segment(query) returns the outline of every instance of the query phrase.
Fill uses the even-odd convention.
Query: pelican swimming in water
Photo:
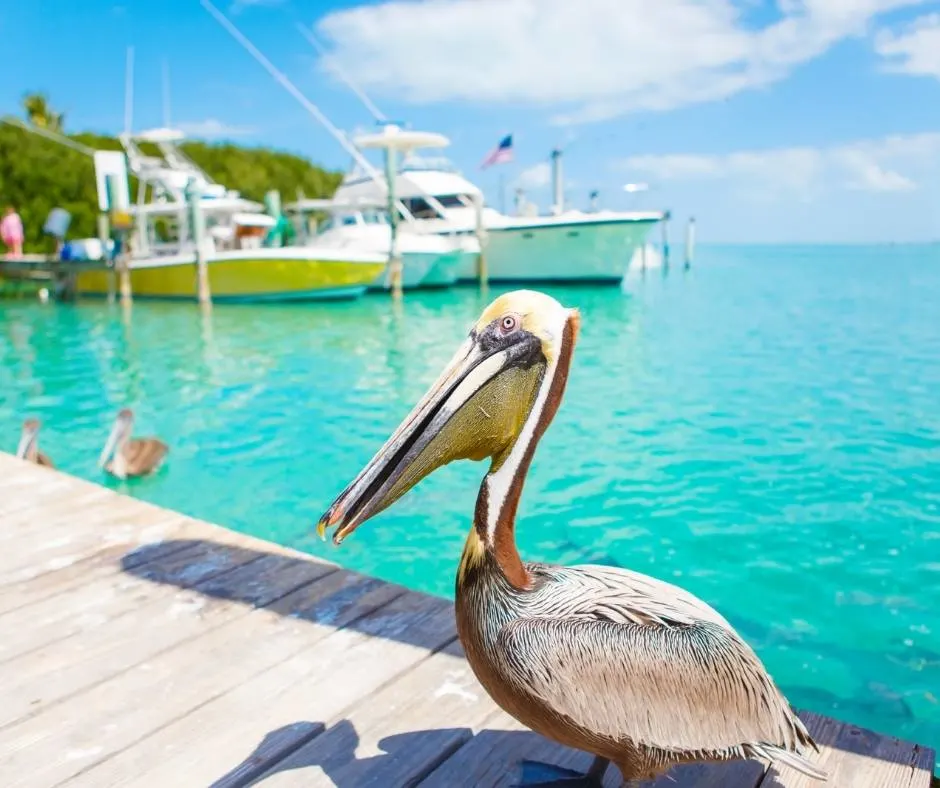
[[[110,434],[99,458],[98,465],[121,480],[131,476],[139,476],[151,473],[158,469],[168,452],[168,446],[162,441],[153,437],[131,439],[133,424],[133,413],[129,408],[123,408],[118,413]]]
[[[716,610],[680,588],[626,569],[590,565],[567,567],[522,561],[516,548],[514,528],[522,487],[537,444],[553,418],[563,396],[580,321],[579,313],[538,292],[518,291],[499,296],[486,310],[437,381],[353,482],[339,496],[317,524],[321,536],[334,526],[333,542],[338,545],[365,521],[385,509],[434,470],[456,459],[492,460],[478,494],[473,520],[456,575],[456,618],[459,637],[475,675],[495,702],[524,725],[558,742],[596,755],[590,771],[583,776],[545,764],[523,763],[524,784],[599,786],[610,763],[617,765],[625,781],[648,779],[684,762],[760,758],[781,762],[821,781],[827,777],[800,752],[816,745],[753,651]]]
[[[50,458],[38,449],[38,435],[40,427],[40,421],[34,418],[24,420],[21,435],[15,457],[50,468],[55,467]]]

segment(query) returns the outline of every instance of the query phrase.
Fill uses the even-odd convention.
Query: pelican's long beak
[[[108,438],[98,460],[98,466],[103,468],[114,452],[122,432],[123,425],[121,419],[116,419]]]
[[[457,459],[482,459],[495,456],[513,442],[531,408],[534,392],[546,366],[540,339],[523,329],[509,337],[500,337],[493,326],[472,332],[435,383],[356,478],[338,497],[319,521],[317,529],[322,539],[329,527],[337,526],[332,540],[338,545],[363,522],[385,509],[435,469]]]

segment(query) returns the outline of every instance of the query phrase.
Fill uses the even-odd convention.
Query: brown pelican
[[[519,291],[500,296],[487,308],[441,376],[354,481],[339,496],[317,524],[321,535],[335,525],[334,543],[338,544],[365,521],[388,507],[433,470],[456,459],[492,460],[482,484],[456,578],[456,616],[459,637],[474,673],[494,701],[523,724],[555,741],[596,755],[589,773],[583,776],[543,764],[522,764],[526,785],[536,776],[546,785],[599,785],[610,762],[616,764],[626,782],[654,777],[679,763],[757,758],[782,762],[818,780],[827,776],[800,753],[816,745],[752,650],[720,614],[685,590],[632,571],[604,566],[564,567],[521,560],[514,540],[515,517],[524,481],[537,444],[555,414],[564,393],[580,316],[541,292]]]
[[[38,445],[38,435],[40,427],[40,422],[34,418],[24,420],[21,436],[16,453],[16,457],[22,459],[44,466],[50,467],[54,467],[50,458],[39,450]]]
[[[167,445],[160,440],[152,437],[137,439],[132,439],[131,434],[133,427],[133,415],[131,409],[123,408],[118,414],[106,443],[99,458],[99,466],[120,479],[152,473],[159,468],[168,451]]]

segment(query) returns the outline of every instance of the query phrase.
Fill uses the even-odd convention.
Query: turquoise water
[[[564,404],[539,448],[522,500],[518,533],[525,557],[571,562],[590,560],[617,563],[681,584],[719,608],[756,648],[793,703],[935,746],[940,743],[940,256],[935,247],[702,248],[692,271],[652,272],[627,288],[545,288],[566,304],[581,308],[584,323]],[[442,595],[452,595],[453,576],[484,467],[466,463],[444,468],[336,550],[311,536],[313,523],[434,379],[489,299],[468,288],[407,296],[400,312],[382,295],[344,304],[218,307],[205,319],[194,305],[137,302],[127,320],[118,306],[0,303],[0,449],[15,450],[21,418],[32,413],[44,420],[41,445],[62,469],[175,509],[337,560],[346,566]],[[136,409],[139,434],[159,434],[172,446],[169,462],[157,476],[124,485],[101,475],[94,465],[114,412],[125,404]]]

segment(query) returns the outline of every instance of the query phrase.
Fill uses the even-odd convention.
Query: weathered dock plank
[[[308,728],[336,718],[346,706],[378,689],[427,655],[428,649],[440,648],[453,640],[452,615],[448,604],[414,594],[404,594],[355,622],[355,627],[335,629],[311,649],[306,649],[216,698],[135,746],[80,776],[74,786],[120,786],[168,785],[184,773],[192,785],[210,785],[257,756],[253,752],[273,732],[278,734],[277,758],[287,754],[304,740],[294,741],[290,734],[305,735]],[[379,632],[394,638],[386,641]]]
[[[924,749],[905,741],[814,714],[805,712],[801,715],[820,747],[821,753],[816,762],[830,774],[829,784],[872,788],[930,788],[930,771],[924,767]],[[761,788],[772,788],[783,784],[789,788],[813,788],[818,782],[787,767],[775,766],[761,784]]]
[[[14,768],[14,773],[31,774],[23,786],[40,776],[49,786],[72,777],[131,746],[216,697],[316,642],[316,635],[300,622],[325,611],[331,616],[339,615],[340,625],[355,617],[357,612],[385,602],[397,589],[372,582],[371,589],[356,597],[346,593],[346,605],[339,604],[335,598],[349,587],[351,579],[325,565],[309,564],[307,576],[282,574],[273,578],[261,601],[274,602],[280,612],[262,611],[249,628],[238,617],[178,647],[140,663],[56,707],[0,733],[0,763],[9,761],[11,766],[32,767],[32,773]],[[276,599],[300,581],[305,584]],[[241,582],[235,573],[228,573],[229,581]],[[323,627],[322,637],[333,631],[333,627]]]
[[[26,580],[0,587],[0,615],[31,605],[38,604],[50,598],[106,577],[119,574],[128,563],[136,560],[134,554],[128,554],[128,545],[110,545],[91,556],[64,566],[36,574]],[[186,548],[187,543],[170,541],[151,545],[151,550],[172,551]],[[72,615],[74,611],[60,599],[59,603],[65,616]],[[0,630],[4,626],[0,619]]]
[[[514,785],[523,758],[584,770],[591,757],[559,746],[527,730],[496,708],[477,684],[457,645],[451,603],[340,569],[336,565],[121,496],[112,491],[0,454],[0,670],[17,680],[0,682],[0,771],[4,788],[194,785],[230,788],[258,784],[280,788],[291,786],[485,788]],[[815,715],[803,715],[820,743],[819,763],[832,773],[828,786],[859,788],[929,788],[934,751]],[[649,788],[807,788],[817,784],[790,770],[752,762],[678,768]],[[605,785],[617,785],[617,775],[610,769]]]

